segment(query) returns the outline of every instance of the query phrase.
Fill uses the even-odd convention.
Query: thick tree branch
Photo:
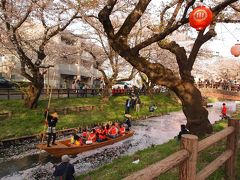
[[[187,64],[187,58],[186,51],[184,47],[182,47],[174,41],[166,42],[167,41],[160,42],[162,41],[158,42],[158,44],[160,48],[168,50],[173,53],[176,57],[177,63],[179,68],[179,72],[181,72],[184,68],[185,70],[185,68]]]
[[[116,34],[117,37],[121,36],[126,37],[128,36],[132,29],[135,25],[137,22],[141,17],[145,11],[148,5],[151,1],[152,0],[139,0],[139,1],[132,12],[131,12],[125,20],[123,24],[119,30]]]
[[[240,23],[240,19],[232,19],[226,18],[224,19],[216,19],[216,22],[219,23]]]
[[[25,68],[26,64],[24,61],[20,61],[21,65],[21,74],[25,77],[31,82],[35,81],[34,80],[32,76],[31,76],[27,73]]]
[[[118,0],[108,0],[107,5],[99,12],[98,16],[99,20],[102,24],[104,27],[104,29],[108,37],[113,38],[114,36],[114,31],[113,26],[111,22],[110,17],[109,17],[117,1]]]
[[[190,0],[187,4],[184,10],[183,17],[182,15],[182,20],[186,18],[187,13],[190,7],[194,5],[192,4],[194,4],[196,0]]]
[[[226,0],[216,6],[212,8],[212,10],[216,16],[220,11],[221,11],[231,4],[238,1],[239,0]]]
[[[135,52],[137,52],[142,49],[150,45],[155,42],[163,40],[163,39],[176,30],[181,26],[184,24],[185,24],[189,21],[186,19],[182,20],[184,21],[175,24],[171,27],[167,29],[164,30],[164,31],[157,34],[155,34],[150,38],[149,38],[144,41],[140,43],[131,49]]]
[[[216,36],[215,28],[215,24],[212,24],[209,29],[209,31],[205,34],[204,35],[204,31],[200,31],[198,34],[198,36],[196,40],[195,41],[190,54],[188,60],[188,66],[187,66],[189,71],[191,71],[194,63],[198,54],[199,51],[202,45],[213,37]]]

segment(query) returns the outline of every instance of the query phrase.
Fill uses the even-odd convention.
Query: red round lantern
[[[196,8],[190,13],[189,18],[190,26],[194,28],[199,31],[203,30],[204,29],[211,23],[213,18],[213,14],[211,10],[208,7],[204,6],[199,6]]]
[[[231,54],[235,56],[236,57],[240,56],[240,44],[234,44],[236,45],[232,46],[231,50]]]

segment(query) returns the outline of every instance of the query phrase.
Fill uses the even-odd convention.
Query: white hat
[[[130,118],[131,118],[131,115],[129,114],[125,114],[125,117]]]
[[[69,156],[67,155],[63,155],[61,158],[62,162],[69,162],[70,160]]]

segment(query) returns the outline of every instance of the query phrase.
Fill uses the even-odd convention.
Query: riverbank
[[[108,103],[102,101],[100,97],[79,98],[61,99],[53,99],[51,103],[51,108],[75,107],[78,106],[91,106],[96,107],[91,110],[89,110],[78,112],[74,112],[66,114],[59,114],[59,121],[57,125],[57,129],[60,130],[79,127],[93,126],[95,124],[100,124],[105,122],[114,121],[124,121],[124,107],[127,96],[118,96],[116,97],[111,97]],[[47,100],[43,100],[39,101],[39,107],[34,110],[30,110],[24,107],[23,106],[23,102],[20,100],[2,100],[0,103],[0,107],[1,111],[8,111],[12,112],[12,116],[0,121],[0,140],[19,137],[23,136],[27,136],[42,133],[44,128],[44,119],[43,114],[48,102]],[[142,105],[140,113],[136,113],[133,109],[131,113],[133,119],[140,119],[144,118],[148,116],[152,116],[159,115],[174,111],[180,110],[180,105],[174,100],[170,97],[163,93],[155,96],[151,98],[147,96],[141,96]],[[150,113],[148,110],[149,104],[153,102],[157,107],[154,113]]]
[[[155,145],[146,149],[139,151],[133,155],[125,156],[119,158],[110,163],[103,166],[98,169],[82,175],[78,176],[76,179],[80,180],[85,179],[97,179],[112,180],[116,180],[121,179],[129,175],[134,172],[144,168],[151,164],[163,159],[173,153],[179,150],[180,146],[179,142],[175,139],[161,145]],[[225,147],[225,143],[226,142],[222,141],[218,143],[200,153],[198,163],[197,171],[201,170],[204,167],[217,157],[224,151]],[[167,180],[178,179],[178,168],[176,168],[160,176],[155,179]],[[211,175],[208,179],[209,180],[224,179],[224,167],[221,167]],[[227,126],[227,121],[219,121],[214,124],[214,132],[217,132],[223,129]],[[237,170],[237,179],[240,179],[240,151],[238,151],[237,157],[238,155]],[[139,159],[139,163],[134,164],[133,162]]]

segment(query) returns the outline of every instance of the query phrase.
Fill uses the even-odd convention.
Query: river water
[[[132,128],[135,132],[134,136],[122,141],[109,146],[86,152],[71,157],[71,163],[73,163],[75,168],[76,174],[80,174],[99,167],[104,164],[110,162],[120,156],[125,155],[132,154],[137,151],[156,144],[162,144],[175,137],[179,132],[181,124],[186,124],[186,119],[182,111],[174,112],[164,116],[148,118],[149,119],[133,122]],[[60,158],[56,158],[46,153],[35,148],[36,142],[28,142],[15,146],[11,146],[6,149],[2,148],[0,151],[0,178],[4,180],[18,180],[27,179],[31,180],[35,179],[38,180],[53,179],[52,174],[54,170],[54,166],[60,163]],[[213,103],[213,107],[208,108],[209,114],[209,120],[213,123],[219,119],[222,102]],[[225,102],[227,105],[229,114],[236,111],[236,102]]]

